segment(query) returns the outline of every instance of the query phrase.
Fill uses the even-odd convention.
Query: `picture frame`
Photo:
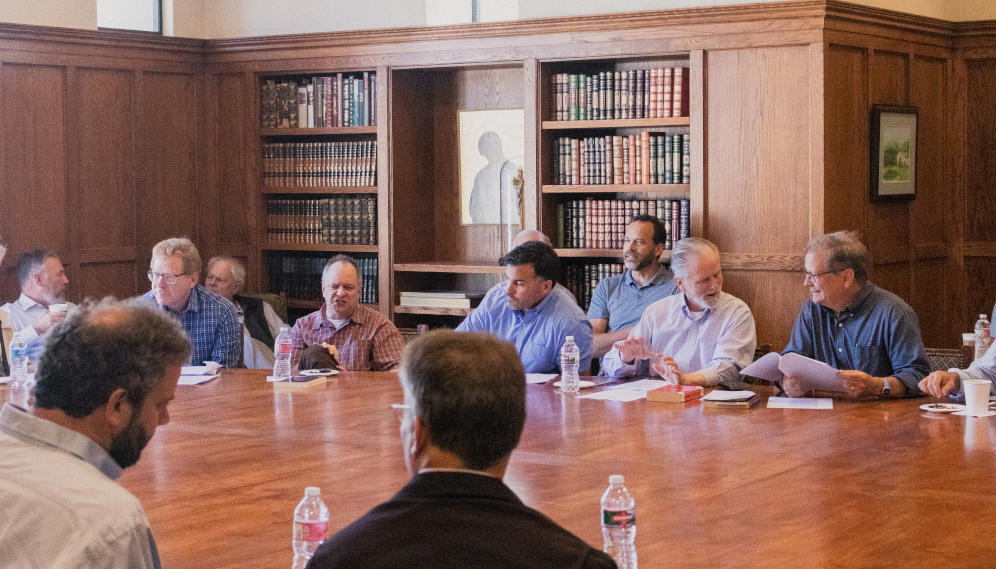
[[[870,202],[910,201],[915,199],[916,193],[918,107],[889,105],[873,105],[871,114],[870,153]]]
[[[505,225],[516,231],[521,227],[522,207],[521,183],[516,183],[524,164],[524,109],[502,109],[477,111],[458,111],[460,203],[461,225]]]

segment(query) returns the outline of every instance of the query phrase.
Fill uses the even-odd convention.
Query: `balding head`
[[[513,242],[513,249],[525,243],[535,241],[544,243],[552,248],[553,246],[551,240],[543,233],[537,230],[531,229],[527,229],[519,232]]]

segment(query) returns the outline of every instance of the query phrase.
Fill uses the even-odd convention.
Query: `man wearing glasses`
[[[917,317],[912,308],[896,295],[876,286],[868,280],[868,252],[854,231],[842,231],[813,238],[806,247],[804,284],[809,288],[811,297],[803,306],[794,326],[790,341],[781,354],[795,353],[824,362],[839,370],[836,377],[840,390],[852,397],[914,397],[923,394],[917,384],[930,372],[926,357]],[[780,384],[788,396],[797,397],[807,394],[805,383],[799,378],[786,375]]]
[[[153,287],[142,298],[150,302],[154,300],[161,310],[168,312],[179,320],[190,338],[192,348],[191,363],[200,366],[206,361],[214,361],[227,368],[238,367],[242,348],[242,334],[235,306],[224,298],[198,284],[201,259],[195,246],[190,240],[183,238],[172,238],[160,242],[153,248],[151,267],[148,275]]]

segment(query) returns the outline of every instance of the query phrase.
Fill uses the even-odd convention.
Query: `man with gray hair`
[[[35,250],[24,254],[18,262],[17,272],[22,295],[14,302],[5,304],[2,309],[7,315],[7,322],[27,344],[46,334],[66,318],[67,311],[63,310],[52,311],[51,306],[66,304],[69,309],[75,306],[65,302],[64,296],[65,288],[69,281],[65,274],[65,269],[57,253],[43,250]]]
[[[235,306],[223,297],[198,284],[201,267],[201,258],[194,244],[186,238],[171,238],[158,243],[152,250],[151,267],[147,274],[152,284],[152,289],[142,297],[146,302],[153,303],[179,320],[189,336],[192,347],[192,364],[198,366],[207,361],[213,361],[227,368],[236,368],[239,364],[242,352],[241,331]]]
[[[708,240],[697,238],[686,238],[675,243],[671,255],[671,269],[681,294],[671,295],[650,305],[627,339],[616,343],[603,360],[604,373],[609,377],[644,376],[659,376],[681,385],[713,386],[721,383],[732,384],[738,380],[740,370],[751,363],[756,345],[755,324],[751,311],[743,301],[722,291],[723,278],[718,248]]]
[[[388,371],[397,369],[404,343],[399,332],[392,322],[376,310],[359,305],[362,280],[354,259],[345,255],[337,255],[324,266],[322,277],[322,291],[325,302],[319,310],[298,319],[291,330],[292,344],[292,365],[301,369],[338,367],[353,371]]]
[[[156,545],[140,501],[114,481],[135,462],[157,428],[169,422],[168,404],[174,398],[181,367],[189,357],[190,345],[178,323],[137,300],[118,302],[107,298],[99,304],[85,303],[52,332],[40,361],[33,414],[7,403],[0,412],[0,534],[0,559],[5,567],[123,567],[148,569],[160,567]]]
[[[242,264],[231,256],[212,257],[208,262],[205,285],[207,289],[220,295],[234,304],[243,328],[243,363],[247,368],[261,369],[272,368],[274,360],[273,348],[280,329],[284,324],[277,315],[271,305],[259,299],[239,294],[246,283],[246,271]]]
[[[407,346],[399,374],[404,396],[400,430],[403,456],[412,479],[390,500],[376,507],[320,545],[308,565],[308,569],[424,567],[429,568],[464,567],[514,569],[608,569],[616,567],[610,556],[598,551],[539,512],[525,505],[502,480],[522,433],[526,417],[526,376],[514,346],[488,334],[437,330]]]
[[[796,353],[828,364],[838,370],[836,377],[841,391],[853,397],[914,397],[922,394],[918,384],[930,371],[916,314],[911,307],[896,295],[872,284],[868,275],[868,252],[854,231],[840,231],[811,239],[806,248],[804,285],[808,287],[811,295],[802,307],[795,323],[789,343],[781,354]],[[785,376],[781,382],[782,389],[791,397],[802,396],[810,391],[802,378]]]

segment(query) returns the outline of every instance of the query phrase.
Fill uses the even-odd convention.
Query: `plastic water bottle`
[[[291,335],[289,325],[283,325],[278,336],[275,341],[274,353],[275,357],[273,372],[274,378],[278,380],[286,379],[291,377]]]
[[[294,511],[293,547],[294,555],[293,568],[303,568],[311,558],[317,548],[326,539],[327,525],[330,517],[328,509],[321,499],[321,492],[319,487],[306,487],[305,495]]]
[[[579,371],[579,349],[572,336],[567,336],[564,344],[561,350],[561,388],[564,393],[578,393],[580,386]]]
[[[992,341],[991,334],[991,325],[986,314],[980,314],[979,319],[975,324],[975,334],[976,338],[975,353],[975,360],[982,358],[988,349]]]
[[[613,475],[609,477],[610,485],[601,498],[602,520],[602,527],[604,542],[603,551],[614,559],[619,569],[637,569],[637,555],[635,547],[636,526],[635,509],[635,501],[624,485],[624,477],[620,475]]]
[[[34,406],[34,398],[35,382],[27,373],[28,350],[27,345],[19,333],[14,335],[10,348],[11,356],[11,393],[10,397],[11,403],[27,411],[32,411]]]

